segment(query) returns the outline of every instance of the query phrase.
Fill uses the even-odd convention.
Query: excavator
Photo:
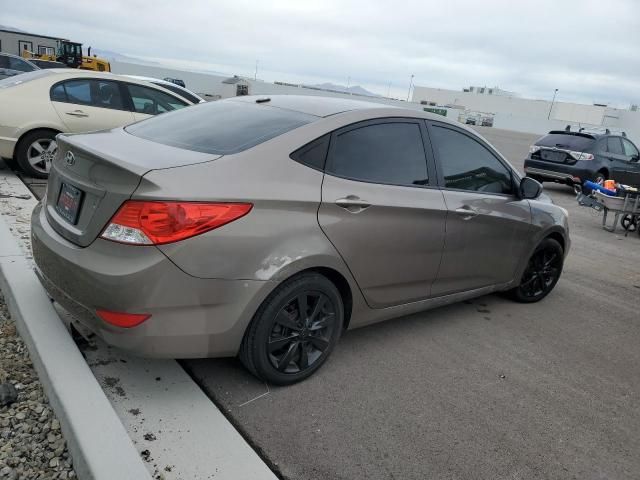
[[[71,68],[77,68],[87,70],[102,71],[111,72],[110,64],[106,59],[99,58],[95,55],[91,57],[91,47],[88,48],[87,57],[82,54],[82,44],[65,40],[59,40],[57,47],[57,52],[53,54],[37,54],[26,49],[22,51],[22,57],[27,59],[31,58],[61,62]]]

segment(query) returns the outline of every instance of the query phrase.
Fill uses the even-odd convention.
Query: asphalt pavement
[[[235,359],[184,361],[185,367],[282,478],[293,479],[557,479],[640,479],[640,236],[602,231],[600,215],[576,204],[572,190],[561,185],[544,184],[554,201],[569,210],[573,245],[562,277],[553,293],[538,304],[524,305],[493,295],[345,333],[326,365],[309,380],[287,388],[269,387],[248,374]],[[522,162],[535,136],[477,127],[522,172]]]

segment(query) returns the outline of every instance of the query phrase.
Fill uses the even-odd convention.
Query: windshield
[[[207,103],[162,115],[132,125],[124,129],[130,134],[159,143],[195,151],[220,155],[238,153],[315,120],[314,116],[292,111],[234,101],[220,101]]]
[[[546,147],[553,147],[576,151],[584,151],[592,147],[595,142],[594,138],[577,135],[565,134],[550,134],[543,137],[536,142],[536,145]]]

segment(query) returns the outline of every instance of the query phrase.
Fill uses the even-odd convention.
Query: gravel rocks
[[[67,450],[65,441],[60,430],[60,425],[46,399],[30,359],[27,348],[17,334],[14,324],[10,318],[3,298],[0,292],[0,383],[8,382],[17,392],[17,401],[0,406],[0,479],[17,480],[40,479],[76,479],[71,458]]]

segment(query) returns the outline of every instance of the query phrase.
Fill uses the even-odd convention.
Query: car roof
[[[416,117],[435,120],[446,123],[456,123],[442,116],[406,107],[368,101],[347,99],[337,97],[296,95],[253,95],[228,98],[227,101],[233,101],[258,104],[271,107],[285,109],[319,117],[327,117],[338,114],[357,110],[361,111],[366,110],[377,111],[374,113],[386,116]]]

